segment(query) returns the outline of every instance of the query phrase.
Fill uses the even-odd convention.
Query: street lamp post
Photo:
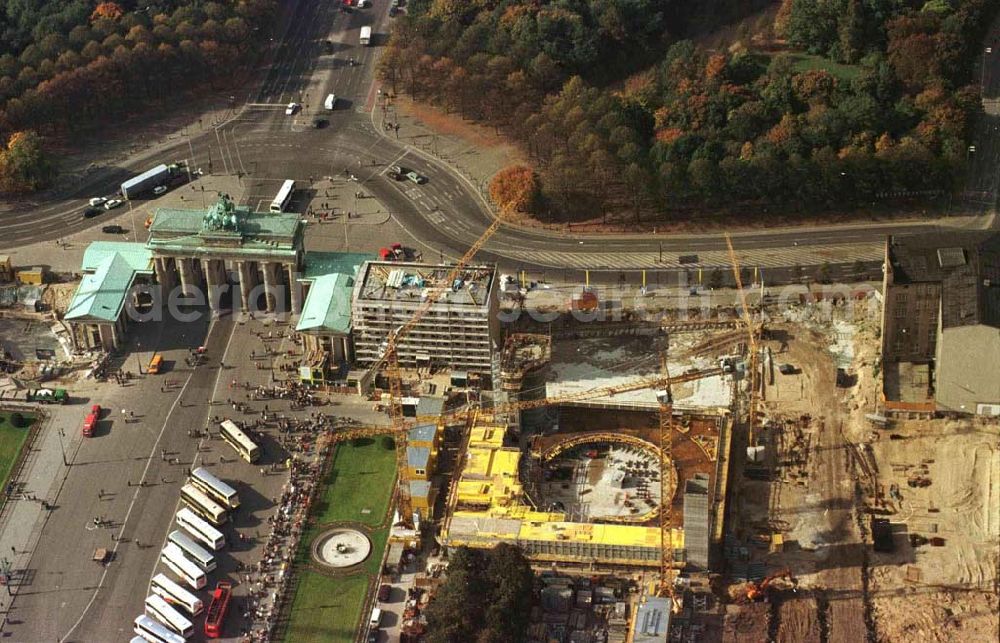
[[[139,374],[142,374],[142,361],[140,353],[141,351],[141,344],[137,339],[136,344],[136,352],[137,370]]]
[[[345,252],[349,251],[349,219],[351,215],[350,211],[346,211],[343,218],[344,222],[345,248]]]
[[[133,241],[136,242],[137,240],[137,229],[135,224],[134,211],[132,206],[131,199],[126,199],[129,208],[130,218],[133,235]]]
[[[65,435],[63,429],[60,427],[58,431],[59,440],[61,453],[64,465],[68,467],[69,463],[66,455],[63,443],[63,438]]]

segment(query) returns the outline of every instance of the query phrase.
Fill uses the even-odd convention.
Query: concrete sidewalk
[[[10,482],[19,490],[7,503],[0,517],[0,557],[4,566],[9,566],[12,577],[5,592],[0,592],[0,613],[8,614],[22,574],[27,572],[34,549],[51,511],[57,507],[61,491],[69,470],[63,459],[63,453],[71,464],[82,439],[78,433],[69,429],[74,420],[78,420],[79,408],[73,405],[49,407],[45,410],[47,414],[35,439],[19,477]],[[49,509],[44,508],[44,503],[48,503]]]
[[[409,98],[396,96],[390,101],[380,101],[386,105],[377,104],[372,111],[372,120],[376,130],[386,137],[409,145],[426,154],[446,163],[471,183],[488,203],[488,184],[493,175],[504,167],[520,161],[520,155],[515,145],[506,141],[501,137],[489,134],[487,128],[471,122],[461,124],[472,130],[483,130],[479,135],[483,140],[479,142],[468,139],[457,133],[441,133],[423,121],[415,112],[419,110],[432,110],[436,108],[415,105]],[[462,118],[456,115],[442,115],[443,118]],[[398,129],[386,129],[387,125],[399,125]]]

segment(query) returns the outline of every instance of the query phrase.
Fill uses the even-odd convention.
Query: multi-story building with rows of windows
[[[446,368],[481,373],[490,373],[491,355],[499,337],[498,302],[495,266],[474,266],[466,268],[455,278],[446,283],[451,266],[414,263],[370,261],[364,264],[356,281],[352,299],[352,320],[356,363],[360,366],[371,365],[382,355],[389,332],[401,328],[430,299],[434,301],[418,323],[397,342],[398,360],[403,366]]]

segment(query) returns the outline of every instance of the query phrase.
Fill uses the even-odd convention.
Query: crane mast
[[[758,402],[758,362],[759,354],[757,342],[757,330],[750,313],[746,296],[743,285],[740,265],[732,243],[730,235],[726,232],[725,239],[740,301],[741,313],[748,339],[749,361],[749,405],[747,422],[748,430],[748,446],[755,446],[755,430]]]
[[[397,466],[398,484],[397,508],[400,524],[409,527],[413,526],[411,494],[406,478],[407,464],[406,425],[402,409],[402,381],[398,351],[400,340],[415,327],[446,290],[461,273],[476,254],[496,231],[503,221],[498,217],[494,221],[455,264],[443,280],[443,284],[430,295],[406,322],[394,331],[390,331],[387,338],[385,351],[372,367],[374,373],[382,364],[386,365],[390,396],[389,411],[392,432],[394,436]]]
[[[672,514],[671,472],[673,467],[672,460],[673,404],[671,384],[665,350],[661,360],[662,381],[664,388],[659,400],[659,410],[658,437],[660,452],[660,470],[659,474],[661,508],[659,514],[659,522],[661,541],[660,573],[657,596],[670,598],[673,605],[674,600],[673,571],[674,554],[671,528]]]

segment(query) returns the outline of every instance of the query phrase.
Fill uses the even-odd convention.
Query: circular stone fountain
[[[365,534],[358,530],[346,528],[334,528],[320,535],[314,542],[312,548],[312,556],[315,561],[323,565],[339,569],[347,568],[361,563],[368,557],[371,551],[371,542]]]

